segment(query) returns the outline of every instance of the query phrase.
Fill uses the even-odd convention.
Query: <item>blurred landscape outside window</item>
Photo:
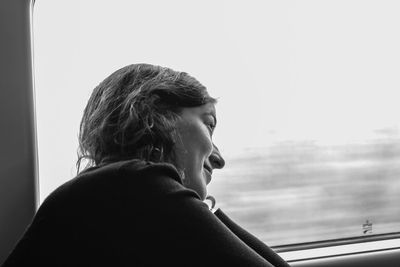
[[[397,95],[400,88],[400,33],[400,2],[379,0],[317,1],[188,1],[182,0],[160,1],[83,1],[39,0],[34,5],[34,48],[40,191],[41,202],[55,188],[76,175],[76,158],[78,129],[83,110],[93,88],[113,71],[128,64],[146,62],[188,72],[206,85],[211,95],[219,99],[217,106],[218,125],[214,139],[226,161],[225,169],[215,171],[209,190],[221,208],[245,228],[272,246],[400,232],[400,107]]]

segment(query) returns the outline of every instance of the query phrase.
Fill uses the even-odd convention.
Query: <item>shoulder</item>
[[[35,262],[40,261],[58,263],[61,259],[70,262],[91,262],[90,267],[95,259],[98,266],[113,265],[107,263],[119,259],[123,262],[130,262],[134,259],[141,259],[152,256],[152,241],[161,239],[165,240],[171,228],[165,226],[172,225],[183,218],[186,214],[177,214],[181,217],[172,216],[192,203],[205,209],[204,204],[195,192],[184,187],[177,171],[172,165],[147,162],[131,161],[124,161],[89,169],[83,172],[51,193],[42,204],[29,227],[13,253],[13,260]],[[165,232],[155,231],[159,229],[160,221],[164,227]],[[140,254],[146,252],[145,256]]]
[[[73,179],[62,185],[46,198],[39,210],[53,210],[51,211],[67,214],[69,210],[75,214],[80,210],[86,210],[107,209],[113,206],[122,206],[127,207],[134,205],[136,210],[156,203],[163,199],[176,195],[184,195],[195,198],[200,197],[193,191],[184,187],[182,183],[182,179],[174,166],[166,163],[157,163],[134,160],[129,160],[108,164],[103,166],[90,168],[84,171]]]

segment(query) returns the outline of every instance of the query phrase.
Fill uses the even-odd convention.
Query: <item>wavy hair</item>
[[[87,104],[80,124],[77,168],[79,172],[83,160],[87,161],[85,168],[105,163],[129,159],[139,159],[156,162],[166,162],[173,163],[175,158],[174,151],[174,145],[178,137],[175,128],[175,123],[178,118],[182,108],[199,106],[209,103],[215,103],[216,99],[209,96],[205,87],[194,78],[184,72],[179,72],[168,68],[146,64],[133,64],[122,68],[113,73],[95,88]]]

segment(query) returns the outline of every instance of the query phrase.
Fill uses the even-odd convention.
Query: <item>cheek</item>
[[[200,147],[201,152],[207,156],[208,156],[211,154],[213,147],[213,145],[211,137],[209,131],[207,127],[202,127],[200,133],[202,133],[198,136],[198,140]]]
[[[211,138],[208,138],[207,147],[207,153],[206,151],[207,157],[210,156],[213,150],[213,143]]]
[[[198,156],[202,158],[204,156],[208,157],[212,152],[213,146],[210,134],[208,128],[203,123],[199,122],[198,123],[194,123],[183,125],[185,126],[179,129],[179,130],[183,147],[186,152],[190,154],[189,157],[193,156],[197,158]]]

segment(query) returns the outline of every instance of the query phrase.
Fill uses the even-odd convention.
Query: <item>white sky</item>
[[[40,201],[59,185],[75,175],[78,127],[86,101],[94,87],[115,70],[128,64],[146,62],[188,72],[209,88],[210,95],[218,98],[218,128],[214,141],[227,158],[247,147],[265,146],[277,140],[288,139],[313,139],[325,144],[338,143],[377,137],[375,130],[385,128],[400,130],[400,107],[397,97],[400,85],[400,2],[380,0],[310,1],[217,1],[161,0],[157,1],[107,0],[37,0],[34,9],[34,38],[37,122],[38,133],[40,190]]]

